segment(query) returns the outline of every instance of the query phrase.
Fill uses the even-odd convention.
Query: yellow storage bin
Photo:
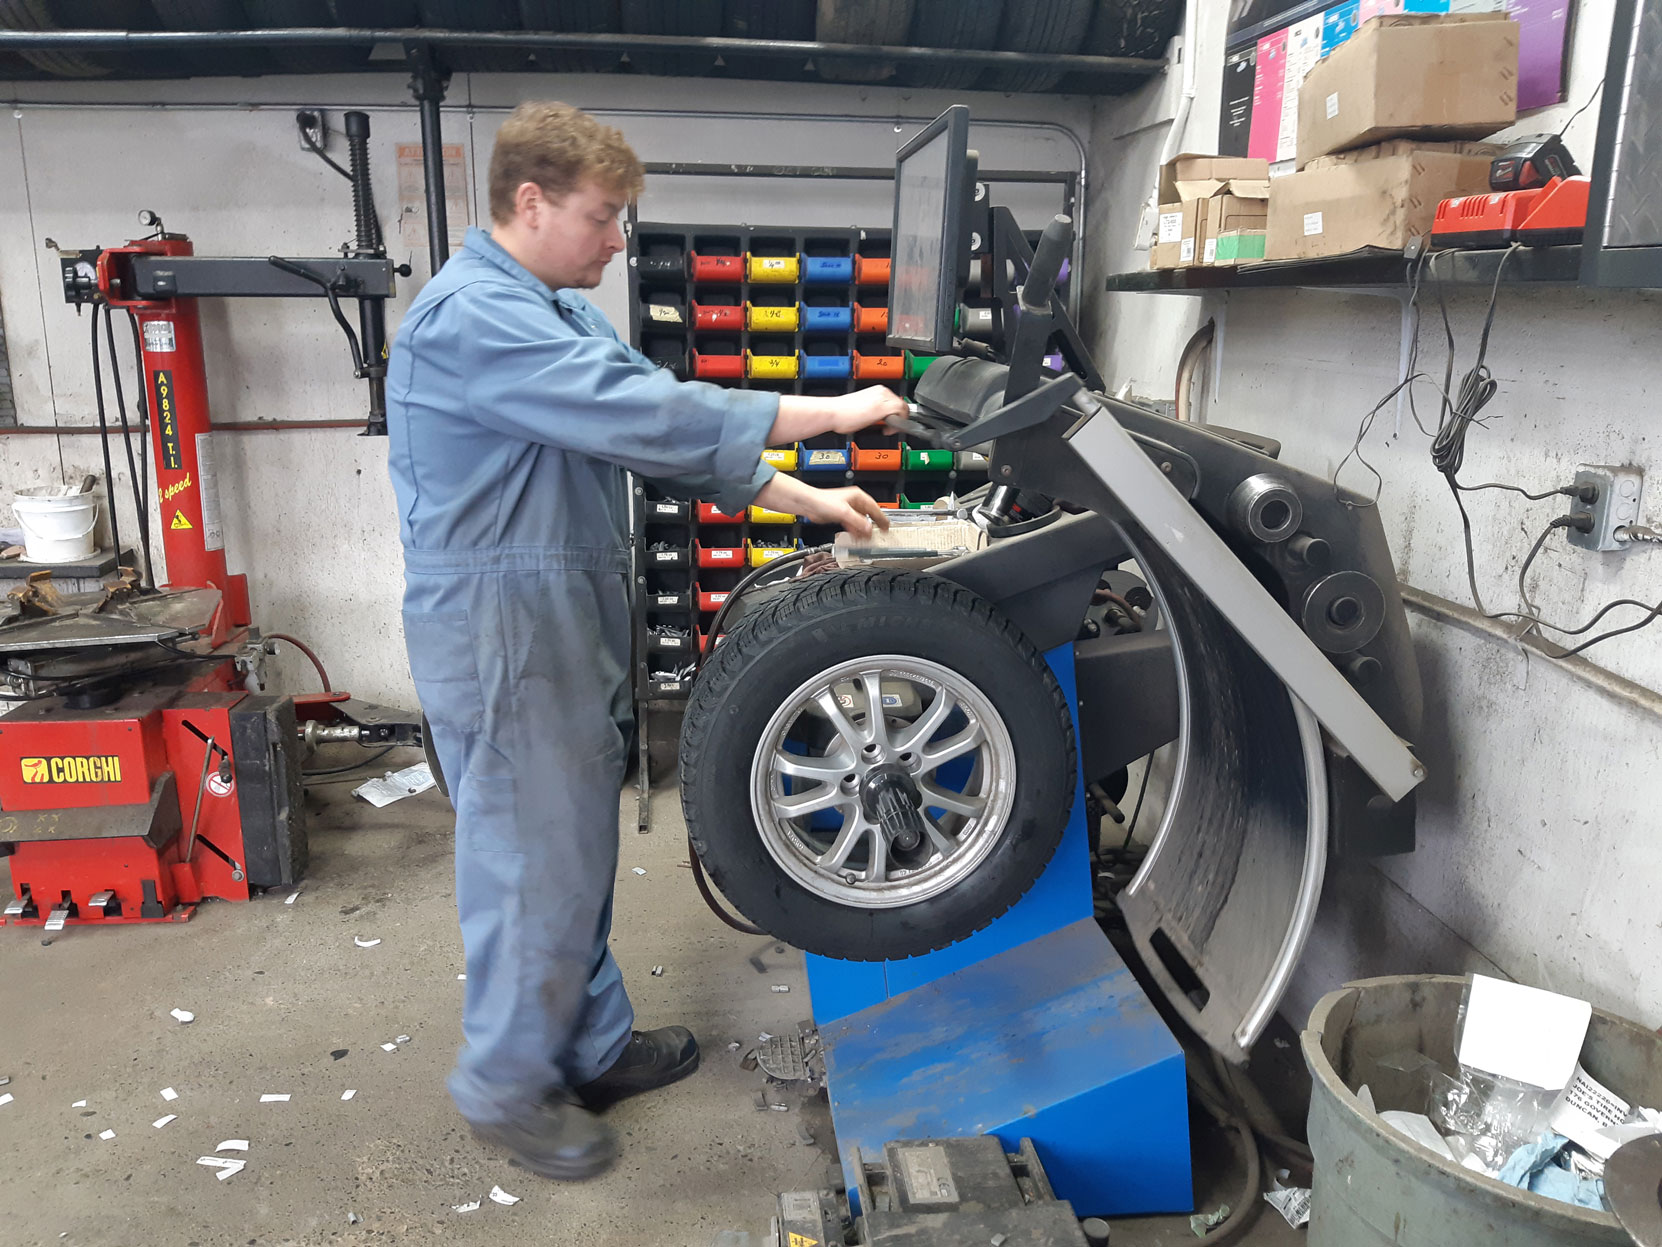
[[[746,372],[750,378],[786,379],[795,378],[799,370],[799,360],[797,354],[779,355],[761,355],[746,351]]]
[[[761,306],[746,304],[747,328],[753,332],[796,332],[800,326],[800,310],[798,305],[780,306]]]
[[[792,513],[777,512],[764,507],[752,505],[749,509],[749,519],[752,524],[789,524],[796,522],[796,516]]]
[[[762,453],[762,461],[783,472],[793,472],[797,470],[799,459],[798,451],[794,447],[787,449],[765,449]]]
[[[793,284],[800,280],[800,256],[774,257],[747,255],[747,273],[750,283],[761,283]]]
[[[753,568],[763,566],[781,557],[794,552],[795,546],[781,547],[768,547],[752,545],[748,552],[748,558],[749,566]]]

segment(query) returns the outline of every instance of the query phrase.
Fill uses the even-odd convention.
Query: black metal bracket
[[[1033,390],[968,425],[944,435],[942,444],[948,449],[958,451],[988,443],[1043,424],[1058,412],[1084,385],[1077,375],[1069,373],[1046,380]]]

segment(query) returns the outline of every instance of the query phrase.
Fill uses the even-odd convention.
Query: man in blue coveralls
[[[448,1088],[475,1133],[539,1175],[572,1180],[599,1174],[617,1154],[613,1133],[594,1113],[619,1099],[678,1080],[697,1068],[698,1044],[683,1026],[637,1032],[619,971],[607,947],[618,846],[617,820],[631,710],[627,469],[736,511],[751,502],[865,535],[887,520],[860,489],[814,489],[760,462],[764,446],[868,428],[905,406],[881,386],[834,398],[807,398],[681,382],[626,345],[579,289],[596,287],[608,262],[625,246],[617,217],[642,186],[642,166],[620,133],[561,103],[521,104],[499,131],[488,174],[492,232],[470,229],[463,247],[425,287],[404,319],[389,361],[389,467],[398,502],[406,577],[403,622],[412,673],[456,807],[456,895],[467,965],[462,1045]]]

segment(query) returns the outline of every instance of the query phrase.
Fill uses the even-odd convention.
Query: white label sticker
[[[211,433],[198,433],[196,437],[196,446],[204,547],[210,551],[223,549],[224,543],[218,494],[215,451]]]
[[[1217,246],[1217,241],[1214,239],[1208,239],[1205,244],[1204,253],[1204,264],[1215,264]]]
[[[143,323],[143,342],[145,351],[156,353],[172,353],[176,351],[176,340],[174,327],[171,321],[161,320],[148,320]]]
[[[1337,116],[1339,109],[1339,97],[1337,92],[1327,95],[1325,103],[1325,111],[1327,119],[1332,119]]]
[[[649,315],[652,320],[663,323],[680,324],[682,320],[680,309],[673,306],[658,304],[651,304],[648,308]]]
[[[1162,244],[1176,243],[1181,241],[1182,221],[1182,212],[1168,212],[1159,214],[1159,224],[1158,241]]]
[[[1195,241],[1193,237],[1182,239],[1180,250],[1180,261],[1184,263],[1190,263],[1194,260],[1195,250]]]
[[[1303,220],[1303,231],[1305,236],[1320,235],[1323,231],[1323,213],[1318,211],[1305,214]]]

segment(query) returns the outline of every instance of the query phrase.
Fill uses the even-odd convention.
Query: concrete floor
[[[0,1221],[8,1244],[154,1243],[217,1247],[381,1243],[709,1244],[721,1230],[744,1230],[761,1247],[776,1192],[826,1185],[834,1150],[823,1098],[771,1091],[789,1112],[758,1110],[763,1074],[744,1071],[729,1041],[752,1047],[760,1032],[785,1033],[810,1012],[800,954],[729,931],[707,913],[688,874],[683,823],[672,786],[659,789],[651,835],[634,832],[633,789],[627,791],[613,941],[643,1026],[682,1021],[701,1038],[705,1063],[691,1080],[612,1110],[626,1150],[614,1171],[587,1185],[552,1184],[515,1168],[471,1138],[442,1088],[459,1036],[461,950],[453,910],[450,807],[434,792],[376,811],[336,784],[311,789],[312,863],[297,900],[204,905],[189,924],[67,929],[46,942],[39,927],[0,929],[0,1069],[15,1100],[0,1107]],[[1232,1198],[1239,1184],[1225,1143],[1197,1118],[1195,1141],[1202,1208]],[[1184,1216],[1117,1222],[1116,1245],[1194,1243]],[[194,1162],[226,1138],[248,1139],[247,1169],[224,1181]],[[1298,1239],[1269,1209],[1245,1241],[1267,1245]],[[486,1198],[493,1184],[522,1199],[508,1208]],[[175,1007],[196,1013],[188,1026],[169,1016]],[[452,1206],[477,1200],[479,1210],[457,1214]],[[289,1102],[260,1103],[270,1093],[289,1093]],[[158,1130],[150,1123],[170,1112],[178,1118]],[[411,1037],[390,1054],[380,1044]],[[382,941],[360,949],[353,936]]]

